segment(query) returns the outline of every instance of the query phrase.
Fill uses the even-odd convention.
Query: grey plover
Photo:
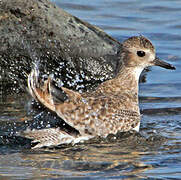
[[[45,146],[54,146],[62,144],[72,143],[72,144],[92,138],[96,136],[106,137],[110,134],[116,134],[118,131],[123,132],[134,130],[139,131],[140,121],[140,115],[138,99],[138,88],[139,76],[144,68],[150,66],[160,66],[167,69],[175,69],[175,67],[159,59],[155,54],[155,48],[149,40],[143,36],[135,36],[129,38],[122,43],[121,52],[120,57],[121,55],[122,66],[116,77],[110,80],[108,80],[99,85],[94,92],[81,93],[62,87],[59,89],[55,87],[51,76],[46,80],[42,82],[39,76],[39,69],[34,67],[28,77],[28,84],[29,90],[32,96],[43,105],[63,119],[68,125],[74,128],[78,131],[78,134],[73,135],[58,128],[49,128],[38,130],[26,130],[22,135],[33,140],[33,142],[39,142],[34,148]]]

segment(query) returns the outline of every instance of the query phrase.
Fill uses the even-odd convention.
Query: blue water
[[[70,179],[144,179],[148,178],[153,179],[181,179],[181,87],[181,67],[180,63],[181,55],[181,0],[154,0],[150,1],[128,0],[115,0],[111,1],[105,0],[94,0],[90,1],[80,0],[75,1],[67,0],[51,0],[57,5],[75,16],[101,28],[110,35],[121,41],[128,37],[141,34],[149,38],[155,46],[159,57],[176,66],[176,71],[172,71],[156,67],[152,67],[146,76],[146,82],[140,84],[139,92],[140,98],[140,106],[143,113],[141,125],[141,133],[147,140],[134,136],[132,140],[125,138],[125,140],[118,139],[117,141],[76,145],[72,147],[63,147],[59,149],[33,151],[12,146],[7,148],[3,146],[0,150],[0,177],[8,178],[11,177],[15,179],[60,179],[58,178]],[[23,97],[16,99],[13,97],[8,97],[5,101],[1,102],[0,121],[17,121],[26,116],[30,119],[31,117],[27,116],[28,111],[22,102]]]

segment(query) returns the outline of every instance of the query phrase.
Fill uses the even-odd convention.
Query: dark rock
[[[121,65],[121,62],[119,52],[121,45],[118,41],[109,36],[100,29],[85,22],[69,14],[48,1],[49,0],[1,0],[0,3],[0,80],[1,86],[0,91],[21,92],[25,90],[27,75],[33,66],[33,63],[39,61],[42,73],[48,74],[53,73],[58,83],[62,84],[66,87],[76,90],[81,90],[85,91],[92,88],[101,82],[110,79],[116,75]]]

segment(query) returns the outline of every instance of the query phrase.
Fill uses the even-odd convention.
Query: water
[[[13,139],[6,139],[4,135],[0,140],[0,177],[16,179],[58,179],[62,178],[67,179],[144,179],[148,178],[153,179],[180,179],[181,175],[181,94],[180,72],[181,73],[179,60],[181,57],[181,37],[180,33],[181,23],[181,1],[177,0],[156,0],[150,1],[124,0],[116,0],[112,1],[104,0],[98,0],[88,1],[78,0],[73,2],[69,0],[56,1],[51,0],[56,4],[72,14],[80,18],[100,27],[115,38],[121,41],[126,38],[135,35],[143,34],[151,40],[157,49],[158,56],[175,65],[178,70],[172,71],[153,66],[147,74],[145,83],[140,84],[140,106],[143,113],[140,134],[127,134],[123,137],[111,138],[105,141],[86,143],[73,146],[64,146],[57,149],[45,149],[34,151],[20,145],[24,140],[18,140],[13,143]],[[29,106],[29,97],[25,96],[10,96],[2,95],[0,103],[0,121],[2,127],[8,124],[10,128],[17,128],[18,122],[23,122],[27,120],[32,120],[33,116],[30,111]],[[34,115],[41,116],[41,111]],[[2,133],[4,132],[1,127]]]

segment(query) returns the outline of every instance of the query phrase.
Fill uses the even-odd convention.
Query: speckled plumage
[[[37,100],[60,117],[69,125],[76,129],[80,134],[72,135],[57,128],[52,128],[40,130],[33,130],[35,131],[28,130],[23,133],[23,136],[34,139],[34,142],[40,142],[34,147],[40,147],[44,146],[57,145],[67,143],[76,143],[82,140],[86,140],[96,136],[105,137],[110,134],[115,134],[119,131],[125,132],[134,129],[139,130],[140,118],[138,99],[138,81],[142,70],[147,66],[158,65],[170,69],[174,69],[174,67],[169,64],[162,61],[155,57],[155,49],[151,42],[143,36],[134,36],[123,42],[121,53],[122,67],[115,78],[104,82],[93,92],[79,93],[63,87],[59,89],[53,85],[51,77],[42,83],[39,79],[39,72],[37,67],[33,69],[28,78],[28,85],[31,95]],[[142,58],[137,51],[143,51],[145,54]]]

